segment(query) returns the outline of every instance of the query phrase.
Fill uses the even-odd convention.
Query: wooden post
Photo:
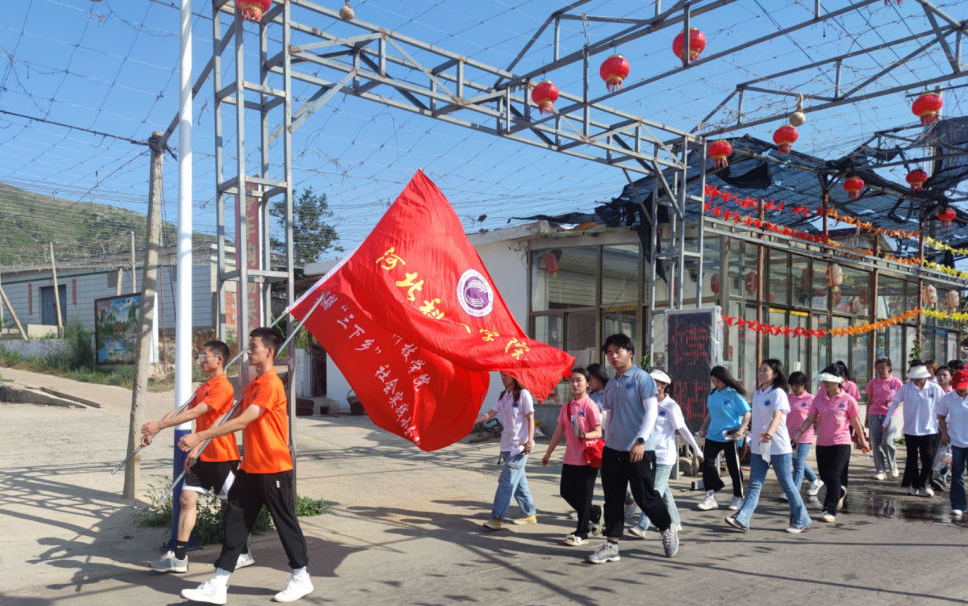
[[[138,339],[139,350],[135,366],[135,375],[130,416],[127,452],[131,454],[140,443],[140,428],[143,423],[143,411],[150,364],[151,333],[153,321],[156,311],[156,296],[159,252],[161,239],[161,203],[164,142],[162,133],[155,131],[149,140],[151,154],[147,242],[143,269],[141,307],[140,309]],[[131,458],[126,467],[123,496],[130,499],[137,497],[137,483],[140,466],[140,454]],[[134,287],[134,274],[132,270],[132,284]]]
[[[135,235],[134,231],[130,231],[131,247],[131,292],[133,293],[137,292],[136,275],[136,266],[135,243]]]
[[[116,291],[116,296],[120,296],[122,292],[123,268],[119,266],[117,270]]]
[[[63,337],[64,333],[64,329],[61,306],[60,307],[59,288],[57,278],[53,244],[51,241],[49,244],[51,258],[52,276],[54,296],[58,333],[58,337]]]

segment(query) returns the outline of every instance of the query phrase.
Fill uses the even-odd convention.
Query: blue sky
[[[153,130],[164,130],[178,110],[178,1],[172,0],[18,0],[7,3],[0,31],[0,109],[112,135],[107,137],[0,113],[0,181],[33,191],[79,201],[103,202],[145,212],[146,207],[148,159],[145,147],[122,139],[146,140]],[[417,169],[423,169],[449,198],[468,231],[505,227],[520,215],[585,211],[617,194],[626,181],[620,170],[501,139],[339,93],[294,134],[294,181],[297,189],[308,187],[327,194],[341,243],[347,250],[361,241]],[[607,100],[608,105],[689,131],[741,82],[927,29],[928,23],[917,1],[900,3],[873,2],[836,20],[671,75]],[[550,13],[567,3],[549,0],[470,2],[451,0],[372,0],[352,3],[358,18],[492,65],[506,67]],[[916,124],[905,91],[809,115],[794,149],[832,159],[862,143],[877,130]],[[814,1],[743,0],[694,18],[693,25],[706,32],[706,56],[808,18]],[[195,102],[194,227],[211,233],[215,226],[212,87],[206,84]],[[617,48],[633,65],[627,84],[679,67],[670,49],[676,28],[666,28]],[[874,89],[891,87],[942,72],[948,65],[936,46],[870,85]],[[846,61],[841,77],[845,88],[877,74],[886,64],[914,50],[912,44],[890,47],[873,58]],[[834,77],[832,68],[797,73],[765,83],[765,87],[814,95],[829,90]],[[615,25],[571,20],[563,26],[560,45],[567,54],[620,29]],[[647,18],[653,14],[654,3],[625,0],[594,0],[573,11],[577,14]],[[210,3],[195,0],[194,57],[196,74],[211,55]],[[747,119],[795,108],[791,98],[751,94],[743,101]],[[517,74],[551,62],[551,36],[546,32],[516,70]],[[177,165],[169,156],[165,168],[165,217],[176,219]],[[545,74],[561,89],[580,94],[580,63]],[[945,116],[964,116],[968,87],[945,91]],[[968,3],[951,0],[935,3],[958,21],[968,18]],[[341,36],[360,32],[350,24],[330,22],[311,24]],[[779,122],[741,131],[769,141]],[[246,26],[247,65],[255,60],[255,26]],[[293,86],[297,107],[315,91],[304,83]],[[597,95],[605,92],[596,70],[608,53],[591,58]],[[735,102],[710,121],[715,124],[735,120]],[[249,130],[249,162],[255,163],[256,130]],[[848,2],[823,2],[825,12],[839,9]],[[337,10],[343,0],[319,3]]]

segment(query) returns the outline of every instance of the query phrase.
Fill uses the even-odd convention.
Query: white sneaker
[[[900,474],[898,469],[896,466],[891,468],[891,477],[894,478],[898,478]]]
[[[646,539],[647,529],[637,525],[629,528],[628,531],[631,535],[640,539]]]
[[[612,542],[606,541],[596,549],[597,550],[587,557],[587,561],[593,564],[598,564],[616,561],[621,561],[618,544]]]
[[[227,586],[216,583],[213,578],[194,589],[182,589],[181,596],[188,600],[219,605],[226,605]]]
[[[929,486],[927,486],[923,488],[923,494],[928,497],[933,497],[935,493],[934,494],[934,490]]]
[[[242,554],[238,557],[235,569],[236,570],[256,564],[254,558],[249,551],[247,552]]]
[[[171,572],[184,573],[188,571],[188,560],[187,556],[181,559],[176,558],[173,550],[169,550],[158,560],[151,563],[151,568],[158,572]]]
[[[823,512],[820,517],[820,520],[827,523],[833,523],[836,521],[836,517],[834,515],[827,512]]]
[[[742,506],[744,501],[742,497],[732,496],[728,509],[732,511],[738,511]]]
[[[810,483],[809,487],[807,492],[808,496],[816,496],[824,484],[821,479],[817,478],[817,479]]]
[[[599,523],[589,523],[589,531],[592,536],[599,536],[602,531],[602,525]]]
[[[586,540],[579,536],[574,534],[567,534],[563,540],[564,545],[576,546],[584,544]]]
[[[909,486],[907,491],[909,495],[913,496],[918,495],[919,492],[917,488],[914,488],[913,486]]]
[[[301,575],[293,575],[287,583],[284,589],[278,593],[274,595],[273,600],[280,603],[292,602],[298,600],[312,592],[314,589],[309,575],[305,573]]]
[[[958,517],[962,516],[964,512],[962,510],[958,509],[952,509],[951,514],[954,517]]]
[[[697,506],[698,509],[705,511],[712,510],[718,508],[718,503],[715,496],[715,493],[711,492],[707,492],[705,497]]]
[[[876,480],[882,481],[885,480],[887,476],[886,472],[879,472],[875,473],[874,478]]]

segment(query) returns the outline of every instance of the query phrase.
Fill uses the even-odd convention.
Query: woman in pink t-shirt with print
[[[792,438],[796,443],[812,424],[817,420],[816,439],[817,444],[816,453],[819,472],[826,488],[821,520],[829,523],[836,522],[836,513],[846,496],[843,478],[851,452],[851,442],[850,428],[852,424],[863,450],[868,448],[860,421],[856,400],[844,391],[841,386],[843,379],[839,375],[824,371],[819,377],[822,387],[812,401],[809,414]]]
[[[888,472],[896,479],[899,474],[896,461],[896,447],[894,443],[899,429],[896,412],[885,431],[883,427],[888,408],[898,389],[904,384],[900,379],[892,375],[892,366],[890,358],[882,357],[875,361],[875,377],[868,382],[865,391],[868,396],[867,416],[864,425],[869,426],[875,471],[875,480],[885,480]]]
[[[787,428],[791,436],[798,430],[808,415],[813,394],[806,390],[809,380],[803,372],[795,371],[788,378],[789,391],[788,396],[790,411],[786,418]],[[793,484],[798,491],[805,476],[809,484],[807,494],[812,497],[818,494],[823,482],[808,465],[806,460],[813,444],[815,433],[812,425],[808,430],[802,433],[799,440],[794,444],[793,471]],[[785,499],[785,495],[781,494],[781,499]]]
[[[564,434],[566,445],[560,481],[560,494],[578,514],[576,531],[563,538],[566,545],[580,545],[586,542],[589,534],[598,535],[601,529],[600,523],[602,512],[600,505],[591,505],[598,468],[591,466],[584,454],[584,446],[602,435],[602,420],[600,408],[587,394],[589,374],[584,368],[575,368],[569,380],[574,399],[562,406],[558,418],[558,424],[552,436],[547,450],[540,463],[546,467],[553,452]]]

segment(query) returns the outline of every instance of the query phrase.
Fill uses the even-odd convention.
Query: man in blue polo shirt
[[[677,530],[661,497],[654,487],[656,460],[653,431],[658,414],[657,391],[654,381],[648,373],[633,363],[634,345],[631,339],[622,333],[607,337],[602,347],[608,361],[616,371],[616,375],[605,387],[603,408],[606,413],[604,426],[606,441],[603,453],[601,473],[605,497],[604,517],[606,541],[587,560],[596,564],[620,560],[618,544],[624,530],[624,500],[626,491],[630,490],[634,500],[653,523],[660,529],[665,555],[670,558],[678,552],[679,541]]]

